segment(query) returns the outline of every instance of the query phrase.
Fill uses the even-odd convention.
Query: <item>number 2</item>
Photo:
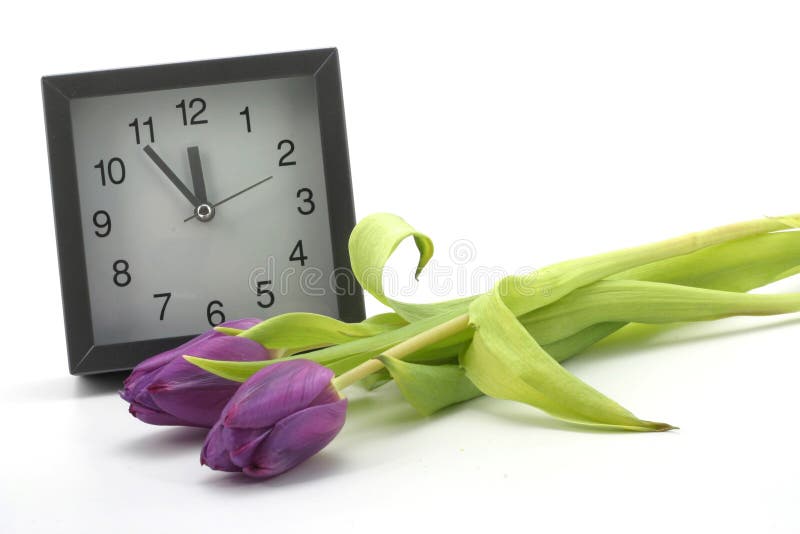
[[[285,166],[296,165],[296,161],[287,161],[287,158],[294,152],[295,146],[293,142],[288,139],[284,139],[279,142],[277,148],[280,151],[284,145],[288,145],[288,150],[279,160],[279,166]]]

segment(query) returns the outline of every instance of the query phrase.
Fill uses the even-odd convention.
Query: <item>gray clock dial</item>
[[[87,276],[95,344],[110,344],[195,334],[225,320],[254,316],[264,317],[298,310],[337,315],[337,297],[330,284],[334,274],[316,93],[313,77],[304,76],[74,99],[70,102]]]

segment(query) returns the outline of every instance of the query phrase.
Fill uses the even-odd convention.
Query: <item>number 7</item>
[[[152,298],[163,298],[165,299],[162,306],[160,313],[159,320],[164,321],[165,311],[168,303],[171,297],[171,292],[166,293],[162,293],[154,294]]]

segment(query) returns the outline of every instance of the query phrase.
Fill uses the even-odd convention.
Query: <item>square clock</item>
[[[45,77],[42,84],[63,305],[70,373],[86,374],[129,369],[147,357],[177,345],[215,325],[242,317],[266,317],[292,311],[315,312],[354,322],[364,319],[363,297],[350,269],[347,240],[355,223],[338,57],[335,48]]]

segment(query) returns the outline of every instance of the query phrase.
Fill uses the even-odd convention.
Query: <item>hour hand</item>
[[[143,150],[162,172],[193,206],[197,208],[201,203],[195,194],[190,191],[174,172],[152,148],[150,145],[146,145]]]
[[[197,146],[189,146],[187,150],[194,191],[197,198],[201,204],[208,204],[208,200],[207,195],[202,166],[199,154],[199,150]]]

